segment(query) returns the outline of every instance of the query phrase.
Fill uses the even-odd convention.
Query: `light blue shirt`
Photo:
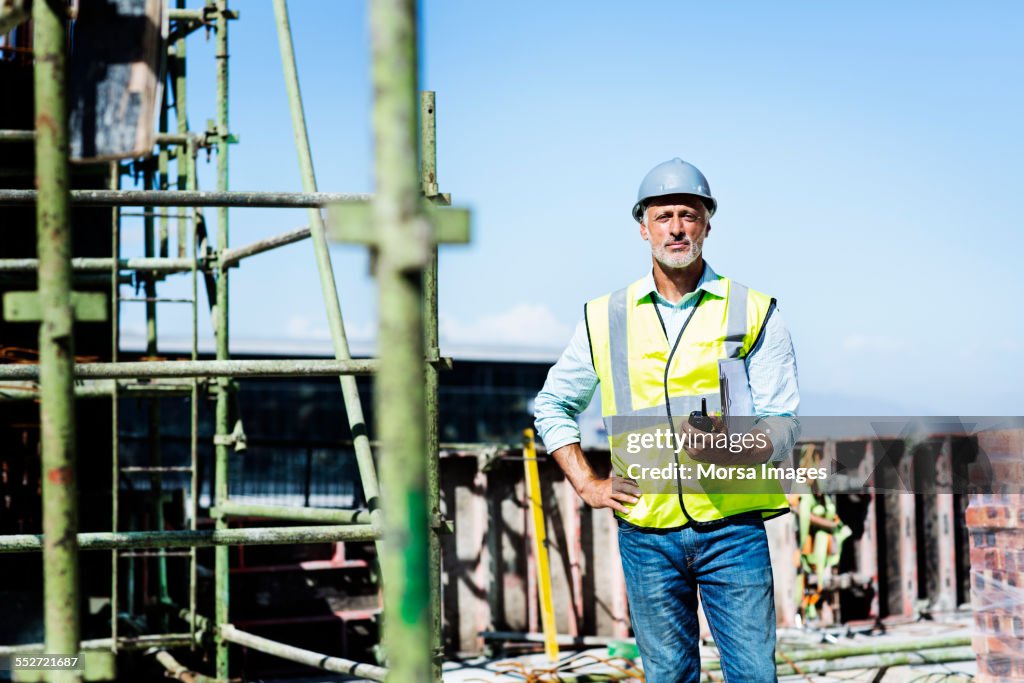
[[[764,333],[745,359],[755,414],[771,436],[774,448],[771,461],[779,462],[790,453],[800,431],[800,424],[796,417],[799,405],[799,395],[795,354],[790,336],[777,306],[765,325]],[[535,429],[549,452],[566,445],[580,442],[580,430],[575,418],[589,406],[599,383],[594,367],[585,321],[581,318],[566,349],[548,374],[545,384],[535,400]],[[725,296],[718,276],[707,263],[695,291],[687,294],[676,304],[669,302],[657,291],[652,272],[646,274],[644,287],[639,290],[641,296],[651,295],[659,308],[669,339],[675,339],[702,290],[718,296]]]

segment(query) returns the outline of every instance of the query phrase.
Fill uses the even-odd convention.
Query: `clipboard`
[[[746,432],[753,426],[754,418],[753,400],[744,358],[731,358],[718,360],[719,372],[720,397],[723,425],[727,434],[737,432]]]

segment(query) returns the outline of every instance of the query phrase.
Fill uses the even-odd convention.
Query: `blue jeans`
[[[698,605],[698,588],[713,638],[720,652],[723,678],[730,683],[759,683],[776,681],[775,657],[776,630],[772,572],[764,523],[758,518],[737,518],[709,528],[689,527],[668,531],[642,529],[618,518],[618,536],[632,623],[648,683],[698,683],[700,676]]]

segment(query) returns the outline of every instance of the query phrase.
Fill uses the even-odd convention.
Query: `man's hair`
[[[704,207],[705,217],[705,222],[709,224],[712,216],[711,211],[707,203],[702,199],[700,204]],[[641,205],[642,210],[641,215],[640,224],[646,225],[647,211],[650,205],[651,204],[645,203]]]

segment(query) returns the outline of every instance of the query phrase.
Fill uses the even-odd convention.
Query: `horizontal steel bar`
[[[168,472],[191,472],[193,468],[189,466],[128,466],[119,468],[122,473],[145,473]]]
[[[247,245],[226,250],[221,258],[227,265],[233,265],[243,258],[265,252],[281,246],[307,239],[310,235],[310,229],[305,227]],[[118,260],[119,270],[151,271],[169,273],[192,271],[193,259],[184,258],[151,257],[135,257]],[[107,257],[81,257],[72,259],[73,272],[109,272],[114,264],[114,259]],[[38,258],[16,258],[14,259],[0,259],[0,273],[25,272],[36,272],[38,268]],[[201,269],[207,266],[203,261],[196,261],[196,267]]]
[[[78,545],[80,550],[94,550],[168,548],[251,545],[278,545],[324,543],[343,541],[368,541],[377,539],[380,534],[369,524],[355,524],[353,525],[313,526],[171,531],[155,532],[95,532],[78,534]],[[43,536],[31,534],[0,535],[0,552],[41,551],[43,546]]]
[[[136,397],[163,397],[186,396],[191,393],[191,381],[175,382],[139,382],[138,381],[116,381],[119,393]],[[0,401],[39,400],[40,390],[37,382],[12,380],[0,383]],[[74,389],[75,397],[80,399],[109,398],[114,393],[115,380],[83,380],[76,383]]]
[[[118,269],[123,270],[137,270],[163,272],[170,273],[192,271],[193,260],[185,258],[137,257],[118,260]],[[114,259],[106,257],[80,257],[72,259],[72,270],[76,272],[110,272],[114,264]],[[0,273],[7,272],[34,272],[38,270],[38,259],[32,258],[0,259]],[[203,268],[202,262],[197,262],[198,267]]]
[[[174,550],[170,551],[160,550],[155,551],[131,551],[125,552],[119,555],[120,558],[156,558],[179,557],[191,558],[191,550]]]
[[[192,9],[170,8],[167,10],[170,21],[183,21],[202,22],[206,21],[208,16],[212,20],[216,19],[216,8],[206,9]],[[236,10],[228,10],[224,12],[227,19],[231,20],[238,19],[240,13]]]
[[[0,142],[26,142],[35,140],[35,130],[22,130],[0,129]],[[156,144],[186,144],[189,138],[189,134],[180,134],[158,133],[156,139]]]
[[[114,190],[71,190],[72,205],[105,206],[173,206],[263,208],[314,208],[337,202],[350,201],[367,201],[372,197],[367,194],[329,193],[320,192],[312,193],[224,191]],[[37,197],[36,190],[4,189],[0,191],[0,205],[35,204]]]
[[[35,138],[35,130],[22,130],[0,129],[0,142],[18,142],[33,141]]]
[[[798,664],[777,665],[776,672],[777,676],[788,676],[800,674],[807,677],[817,674],[822,675],[836,671],[846,671],[856,669],[885,669],[898,666],[937,664],[956,662],[976,662],[976,655],[971,647],[941,649],[860,656],[830,660],[821,660],[805,661]],[[709,671],[715,670],[708,666]]]
[[[247,446],[263,448],[267,447],[290,448],[305,450],[311,448],[330,450],[344,448],[351,448],[354,442],[350,439],[316,439],[311,437],[291,438],[283,438],[247,436]],[[191,437],[187,434],[161,434],[161,440],[176,443],[187,442]],[[131,440],[136,440],[149,438],[144,434],[124,433],[121,438]],[[443,442],[439,445],[441,450],[450,450],[450,445]],[[371,447],[375,448],[379,447],[379,442],[375,440],[369,440]],[[504,447],[508,452],[516,451],[515,447],[510,446]],[[481,443],[477,451],[484,450],[485,445]],[[517,452],[522,452],[520,447]],[[461,446],[465,444],[457,444]]]
[[[376,372],[379,361],[372,359],[341,361],[331,360],[284,359],[278,360],[162,361],[99,363],[86,363],[74,365],[75,379],[170,378],[210,377],[276,377],[309,376],[366,375]],[[39,366],[34,364],[0,365],[0,379],[39,380]]]
[[[153,653],[156,660],[165,670],[165,677],[180,681],[184,683],[216,683],[216,679],[200,674],[178,662],[170,653],[162,649]]]
[[[231,624],[224,624],[219,629],[220,635],[224,640],[291,661],[297,662],[320,670],[350,675],[377,681],[385,681],[388,673],[385,668],[328,655],[288,645],[241,631]]]
[[[342,610],[319,612],[305,616],[281,617],[272,617],[245,619],[236,620],[234,624],[239,629],[258,628],[267,626],[306,625],[313,623],[333,623],[355,621],[369,621],[377,619],[382,611],[379,607],[370,609]],[[236,567],[230,571],[235,572]]]
[[[186,134],[158,133],[156,136],[156,144],[161,145],[184,145],[188,143],[190,135]]]
[[[93,286],[110,286],[111,278],[110,272],[103,273],[97,272],[73,273],[72,278],[73,288]],[[0,272],[0,284],[8,285],[10,289],[17,289],[19,285],[31,282],[36,276],[37,270],[30,271]],[[131,275],[127,273],[119,273],[118,278],[118,284],[133,285],[134,281]]]
[[[349,510],[325,508],[301,507],[242,503],[228,500],[216,508],[218,512],[231,516],[246,516],[297,521],[318,522],[337,524],[357,524],[370,522],[370,510]]]
[[[169,21],[204,21],[205,17],[205,13],[203,9],[190,9],[168,8]]]
[[[234,265],[241,259],[271,250],[275,248],[300,241],[309,238],[311,234],[310,227],[304,227],[250,244],[224,250],[220,256],[222,264],[226,266]]]
[[[163,218],[168,218],[192,220],[193,215],[189,212],[176,212],[154,211],[143,210],[138,212],[132,211],[122,211],[118,214],[120,218],[133,217],[139,217],[144,218],[148,217]]]
[[[153,634],[134,637],[122,637],[117,639],[118,650],[125,649],[139,650],[157,646],[189,646],[192,642],[192,638],[189,633],[173,633],[169,634]],[[28,652],[44,652],[46,646],[42,643],[29,643],[14,645],[0,645],[0,656],[6,656]],[[80,641],[80,650],[102,650],[111,649],[113,642],[111,638],[103,638]]]

